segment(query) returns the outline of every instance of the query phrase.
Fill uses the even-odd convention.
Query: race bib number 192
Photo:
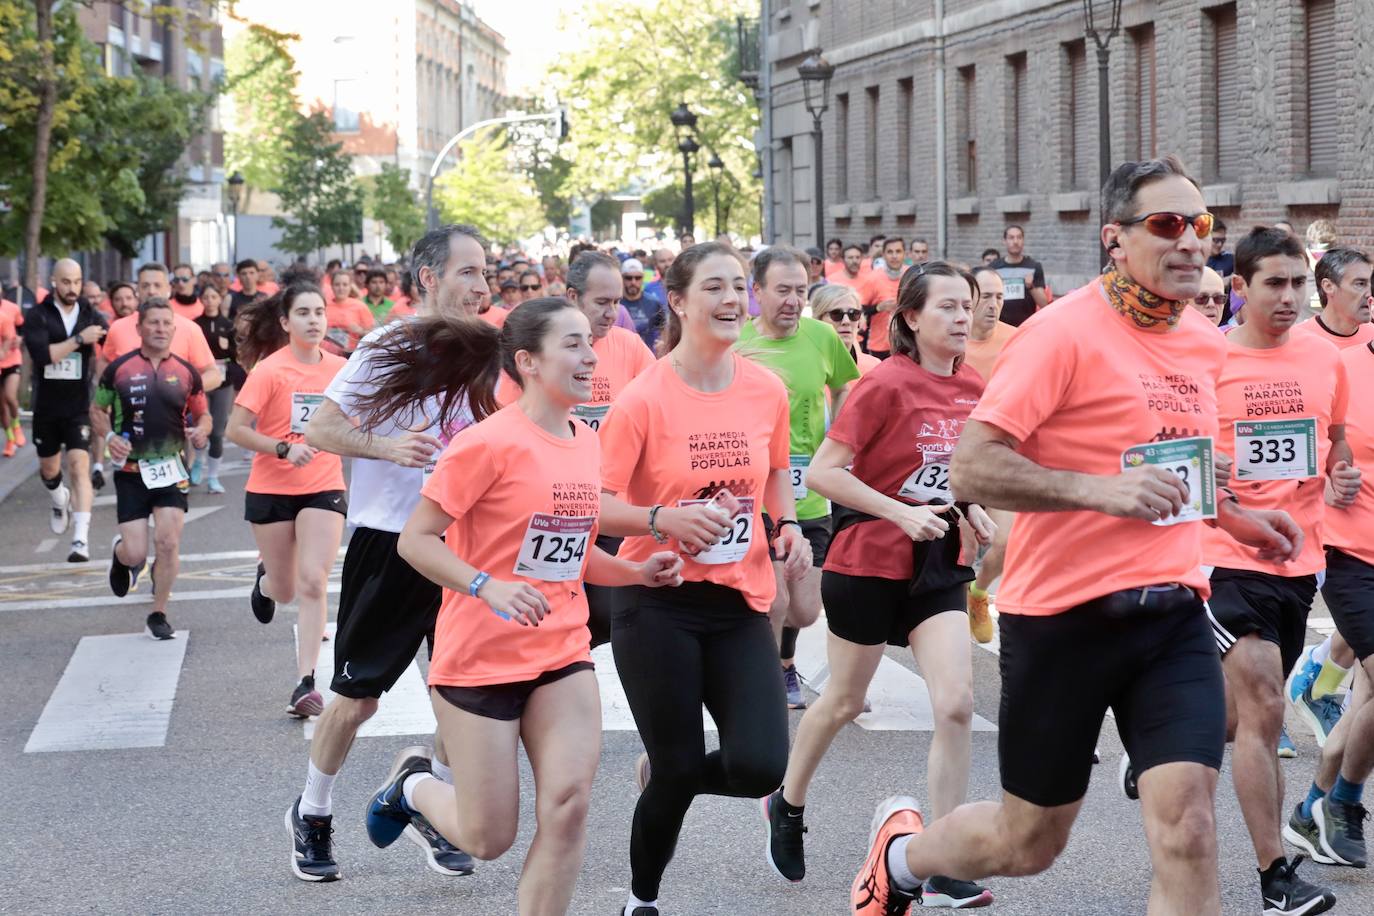
[[[1188,495],[1179,514],[1152,522],[1159,527],[1216,517],[1215,471],[1212,440],[1208,436],[1137,445],[1123,452],[1121,465],[1123,470],[1155,464],[1176,475],[1186,487]]]
[[[1316,432],[1316,421],[1313,417],[1294,420],[1266,421],[1255,422],[1239,421],[1234,424],[1236,453],[1233,475],[1236,479],[1245,481],[1300,479],[1317,477]]]
[[[596,521],[596,516],[574,517],[555,516],[543,513],[534,513],[524,536],[514,569],[516,575],[552,582],[574,580],[581,574],[590,536]]]
[[[721,565],[742,561],[747,554],[755,535],[754,499],[750,497],[743,497],[738,499],[740,504],[739,512],[731,521],[731,527],[719,541],[690,558],[697,563],[709,565]],[[678,506],[687,506],[707,503],[711,500],[680,500]]]

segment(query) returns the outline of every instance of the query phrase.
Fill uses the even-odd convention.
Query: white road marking
[[[155,641],[141,633],[82,637],[25,746],[25,753],[126,748],[157,747],[164,746],[190,631],[183,630],[172,641]]]
[[[231,560],[256,559],[259,555],[259,550],[245,550],[181,554],[180,558],[182,563],[209,562]],[[4,566],[0,566],[0,574],[52,571],[71,569],[71,564],[64,562],[39,563]],[[344,545],[339,548],[338,556],[343,558],[348,545]]]
[[[130,607],[143,604],[151,604],[153,600],[149,585],[145,585],[147,579],[142,579],[139,586],[140,592],[121,599],[108,595],[53,600],[49,599],[13,602],[0,602],[0,613],[45,609],[64,609],[90,607]],[[251,592],[251,586],[246,585],[238,587],[175,592],[169,597],[169,602],[180,602],[236,598],[247,600]],[[339,582],[329,582],[327,592],[332,594],[340,591]]]
[[[412,661],[397,683],[380,698],[377,713],[360,727],[357,734],[361,737],[434,734],[436,726],[427,687],[416,662]],[[327,704],[334,695],[329,687],[334,675],[334,649],[335,623],[331,622],[325,626],[332,641],[321,644],[319,657],[316,666],[316,686]],[[313,738],[316,721],[311,719],[304,722],[304,736],[307,741]],[[293,627],[297,644],[299,639],[298,627]]]
[[[611,644],[603,644],[592,651],[592,658],[595,665],[602,707],[603,731],[638,731],[615,665]],[[703,706],[703,724],[706,731],[716,731],[715,724]]]
[[[186,514],[185,523],[190,523],[206,517],[224,508],[223,504],[218,506],[202,506],[190,508]]]
[[[58,538],[52,537],[43,539],[35,546],[34,553],[45,553],[50,551],[58,544]]]

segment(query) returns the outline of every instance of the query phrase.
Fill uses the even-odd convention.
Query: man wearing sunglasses
[[[621,271],[624,290],[622,304],[632,317],[636,332],[652,351],[664,326],[664,303],[645,292],[644,285],[644,267],[638,259],[630,258],[621,263]]]
[[[1007,346],[952,455],[951,485],[958,498],[1017,512],[999,598],[1002,673],[999,729],[1000,801],[964,805],[923,828],[911,799],[889,799],[879,810],[868,860],[853,886],[872,895],[874,913],[933,874],[973,881],[991,875],[1029,875],[1048,869],[1065,847],[1089,785],[1094,747],[1108,708],[1139,773],[1138,789],[1152,865],[1150,912],[1214,915],[1221,912],[1213,800],[1227,732],[1222,666],[1202,602],[1211,587],[1202,570],[1202,528],[1213,523],[1274,561],[1301,554],[1302,530],[1282,511],[1248,509],[1214,491],[1211,442],[1218,436],[1216,385],[1226,358],[1226,341],[1187,303],[1198,294],[1210,221],[1199,185],[1173,156],[1119,165],[1103,187],[1101,240],[1112,262],[1109,272],[1030,318]],[[1288,866],[1274,877],[1295,895],[1299,883]]]
[[[1200,291],[1192,302],[1193,306],[1214,325],[1220,326],[1228,299],[1227,286],[1220,274],[1210,267],[1204,267]]]
[[[523,302],[542,297],[544,293],[544,285],[539,273],[532,268],[523,272],[519,277],[520,302]]]
[[[1014,327],[1018,326],[1039,309],[1047,305],[1043,267],[1040,263],[1024,254],[1025,239],[1024,230],[1021,226],[1012,224],[1006,227],[1003,238],[1007,253],[991,265],[1003,278],[1005,289],[1005,300],[1002,321]]]
[[[210,272],[210,282],[220,293],[222,298],[227,301],[230,297],[233,275],[230,264],[226,262],[218,262],[212,265]]]
[[[193,268],[189,264],[181,263],[174,266],[171,277],[171,295],[169,302],[175,314],[192,321],[198,318],[205,312],[196,292],[196,276]]]

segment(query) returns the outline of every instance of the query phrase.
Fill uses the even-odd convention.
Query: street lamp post
[[[1120,29],[1122,0],[1083,0],[1083,10],[1086,34],[1096,48],[1098,66],[1099,114],[1099,188],[1105,183],[1111,168],[1109,70],[1109,45]],[[1101,262],[1104,267],[1109,260],[1104,246],[1101,251]]]
[[[828,108],[830,84],[835,68],[825,60],[818,47],[797,69],[803,84],[806,109],[813,117],[813,136],[814,148],[813,159],[815,211],[814,222],[815,243],[818,248],[824,246],[824,224],[823,183],[822,153],[823,147],[822,117]]]
[[[236,171],[230,177],[227,182],[233,223],[231,248],[233,264],[237,264],[237,224],[238,210],[245,180],[240,172]]]
[[[684,196],[682,221],[679,227],[679,236],[694,231],[694,210],[691,156],[700,150],[700,146],[693,133],[699,117],[688,109],[684,101],[669,115],[678,139],[678,149],[682,152],[684,169]]]
[[[719,237],[722,232],[722,223],[720,205],[719,187],[721,175],[721,171],[724,167],[724,163],[716,153],[713,152],[707,164],[713,175],[713,206],[715,217],[715,237]]]

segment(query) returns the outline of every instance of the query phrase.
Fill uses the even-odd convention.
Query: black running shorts
[[[812,551],[812,567],[819,569],[823,567],[832,539],[832,519],[828,515],[820,518],[801,520],[799,524],[802,532],[810,544]],[[778,534],[770,517],[766,513],[763,517],[767,538],[770,561],[779,562],[774,548],[774,541]]]
[[[1240,638],[1252,633],[1280,648],[1284,678],[1290,673],[1304,647],[1307,618],[1317,589],[1316,576],[1283,577],[1257,571],[1216,568],[1211,575],[1212,595],[1207,604],[1218,648],[1224,657]]]
[[[421,644],[427,641],[432,655],[434,629],[442,595],[441,588],[413,569],[396,551],[399,534],[359,526],[352,534],[343,565],[334,647],[335,665],[331,688],[336,694],[358,699],[379,697],[393,686],[415,658]]]
[[[434,689],[450,704],[469,713],[487,718],[505,721],[512,721],[521,718],[531,696],[539,688],[558,681],[581,671],[595,669],[591,661],[579,661],[545,673],[527,681],[471,687],[435,685]]]
[[[821,579],[822,598],[829,631],[844,640],[861,645],[879,645],[908,646],[911,632],[927,619],[945,612],[966,613],[967,588],[963,584],[912,594],[909,581],[872,577],[855,576],[824,570]]]
[[[1327,566],[1326,577],[1321,591],[1338,631],[1349,644],[1362,663],[1374,653],[1374,566],[1337,548],[1326,547]]]
[[[341,489],[308,494],[288,495],[245,492],[245,520],[253,524],[268,524],[280,522],[293,522],[298,514],[305,509],[317,509],[335,512],[347,516],[346,492]]]
[[[12,375],[18,376],[21,371],[21,365],[14,365],[0,369],[0,383]]]
[[[38,457],[43,458],[57,455],[63,447],[71,451],[88,451],[90,443],[90,421],[87,414],[83,413],[78,415],[67,417],[44,415],[35,415],[32,420],[32,437]]]
[[[1093,766],[1093,755],[1107,708],[1115,714],[1118,732],[1138,774],[1164,763],[1193,762],[1220,770],[1226,727],[1224,684],[1220,660],[1202,603],[1190,589],[1180,586],[1164,591],[1150,591],[1142,605],[1140,589],[1118,592],[1050,616],[1031,616],[1004,613],[999,617],[1001,692],[998,745],[1003,790],[1038,806],[1052,807],[1073,803],[1085,795]]]
[[[140,473],[120,470],[113,473],[116,496],[117,522],[122,524],[148,518],[156,508],[174,508],[186,512],[188,508],[188,499],[185,484],[150,489],[144,484]]]

